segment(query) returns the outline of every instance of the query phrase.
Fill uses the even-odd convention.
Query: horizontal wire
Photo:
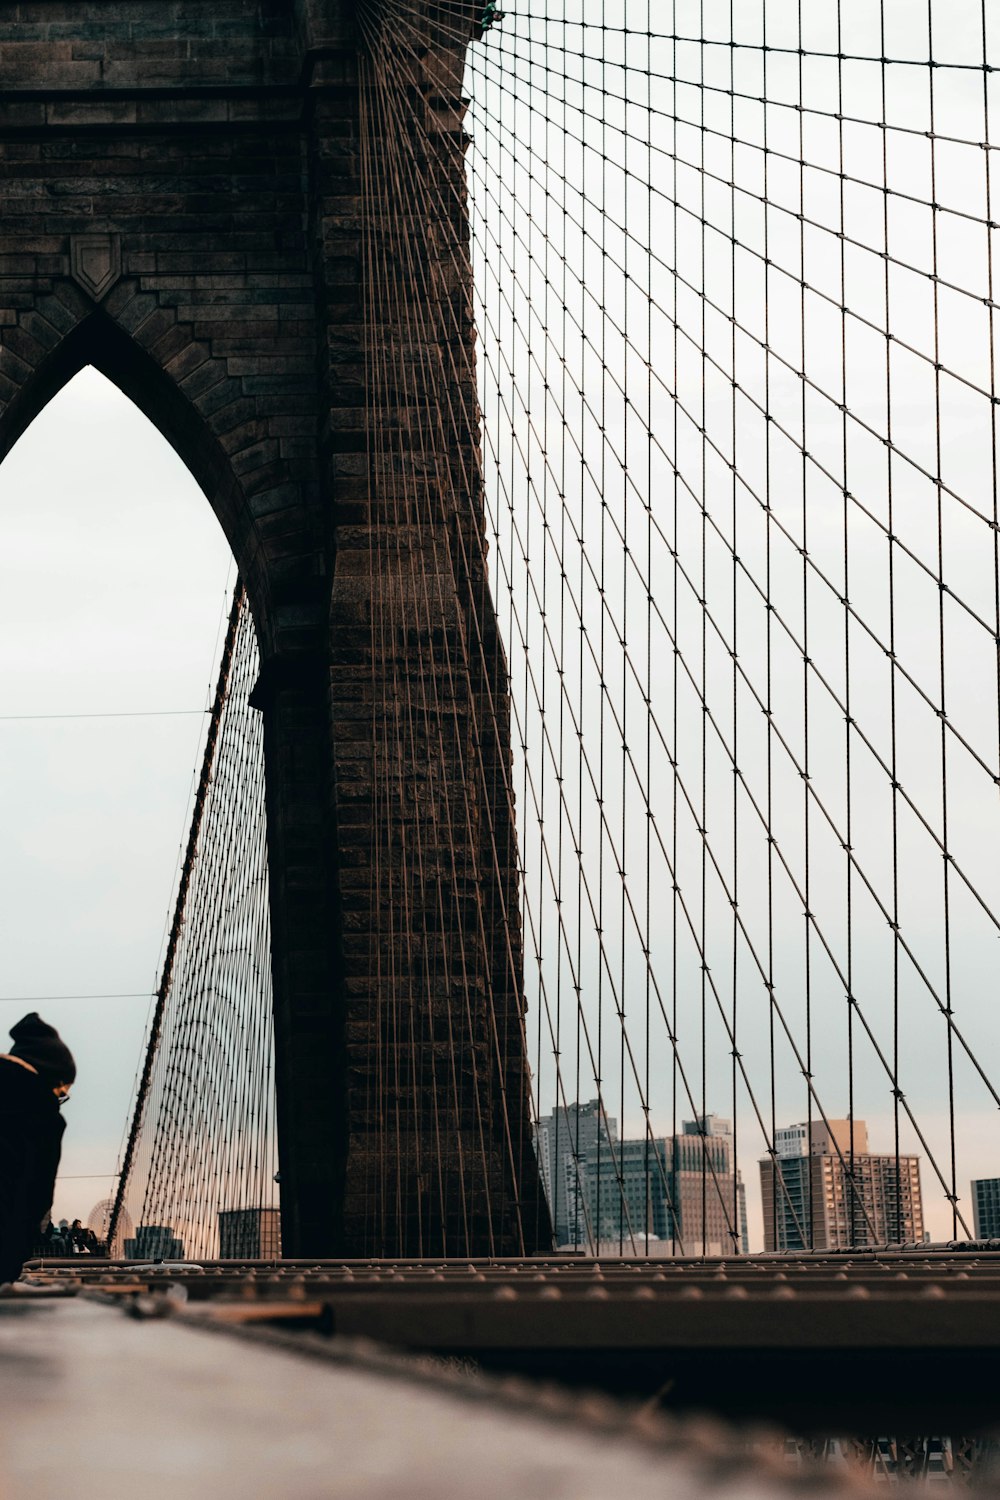
[[[69,1001],[95,1001],[113,999],[143,999],[148,1000],[154,997],[155,992],[148,990],[137,992],[126,992],[79,994],[63,994],[24,996],[14,996],[0,995],[0,1003],[32,1004]]]
[[[204,716],[212,711],[209,709],[200,709],[89,712],[46,714],[0,714],[0,722],[16,722],[70,720],[144,718],[192,716]]]
[[[512,14],[513,18],[600,32],[603,40],[607,34],[648,36],[660,42],[688,44],[701,48],[716,47],[731,53],[748,51],[787,56],[797,60],[806,57],[839,63],[852,62],[890,66],[918,67],[923,70],[968,71],[988,75],[1000,69],[986,62],[956,62],[933,58],[909,58],[885,55],[825,51],[821,49],[774,45],[765,41],[754,42],[662,31],[644,33],[633,27],[609,25],[603,15],[601,21],[589,21],[582,17],[575,20],[568,17],[555,18],[544,12],[525,11],[519,8]],[[611,61],[608,66],[624,66]]]
[[[56,1181],[91,1180],[102,1180],[115,1178],[120,1174],[115,1170],[85,1174],[75,1173],[71,1174],[57,1173]]]
[[[915,141],[959,146],[982,152],[1000,150],[1000,145],[984,139],[961,137],[882,118],[858,116],[827,110],[816,104],[757,95],[677,74],[652,74],[653,80],[702,95],[717,95],[727,100],[753,104],[767,111],[787,110],[799,118],[813,117],[837,124],[848,124],[886,134],[912,137]],[[968,217],[947,203],[931,202],[904,193],[883,183],[786,155],[767,142],[766,154],[812,171],[831,172],[842,181],[873,189],[883,195],[903,197],[937,212]],[[635,102],[627,96],[560,73],[545,62],[537,62],[523,54],[503,49],[492,49],[550,75],[569,86],[617,104],[631,105]],[[722,132],[699,119],[690,119],[653,107],[651,115],[737,145],[765,152],[763,133],[760,140]],[[522,95],[503,83],[503,70],[497,67],[492,54],[472,64],[472,71],[490,79],[492,87],[521,103]],[[588,111],[580,102],[571,103],[565,95],[555,100],[575,115],[603,124],[603,118]],[[542,51],[561,53],[576,61],[580,56],[548,40],[531,43]],[[621,125],[609,124],[607,128],[612,135],[629,139]],[[659,153],[661,149],[644,140],[642,147]],[[615,63],[615,70],[626,75],[633,70]],[[981,224],[996,227],[991,219],[978,219]],[[654,195],[662,191],[647,183]]]

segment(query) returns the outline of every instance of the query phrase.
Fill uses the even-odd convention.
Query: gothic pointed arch
[[[325,571],[321,554],[321,529],[315,524],[315,483],[284,455],[279,437],[269,437],[248,377],[232,371],[230,358],[157,297],[141,291],[136,281],[126,281],[99,307],[68,283],[39,299],[11,325],[0,327],[0,462],[47,404],[83,367],[94,366],[136,405],[179,454],[210,502],[245,580],[265,660],[283,650],[281,608],[284,594],[301,599],[303,578],[311,579],[318,596]],[[322,620],[322,605],[317,597],[316,620]]]

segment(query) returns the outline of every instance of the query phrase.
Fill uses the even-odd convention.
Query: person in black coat
[[[40,1228],[51,1207],[64,1129],[60,1109],[77,1074],[73,1057],[56,1030],[32,1012],[10,1029],[14,1044],[8,1054],[0,1054],[0,1284],[16,1281],[39,1236]]]

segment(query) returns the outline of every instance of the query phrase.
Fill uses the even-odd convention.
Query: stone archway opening
[[[78,1058],[78,1076],[54,1216],[86,1219],[92,1204],[109,1195],[146,1026],[173,885],[217,667],[219,635],[236,569],[229,546],[191,471],[132,401],[92,366],[85,366],[45,404],[11,447],[0,469],[0,815],[5,832],[0,867],[5,934],[0,963],[0,1030],[35,1007],[62,1030]]]

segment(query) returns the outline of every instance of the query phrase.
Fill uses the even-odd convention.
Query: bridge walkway
[[[776,1500],[800,1490],[800,1478],[784,1468],[778,1445],[762,1456],[706,1420],[638,1416],[606,1398],[573,1398],[519,1381],[500,1382],[443,1364],[395,1357],[344,1340],[337,1358],[309,1358],[308,1349],[192,1322],[185,1318],[125,1316],[122,1307],[85,1292],[51,1297],[13,1297],[0,1301],[0,1493],[4,1500],[59,1500],[68,1492],[114,1500],[175,1500],[178,1495],[226,1500],[523,1500],[726,1500]],[[831,1473],[818,1493],[865,1493]],[[810,1496],[818,1494],[815,1480],[804,1482]]]

